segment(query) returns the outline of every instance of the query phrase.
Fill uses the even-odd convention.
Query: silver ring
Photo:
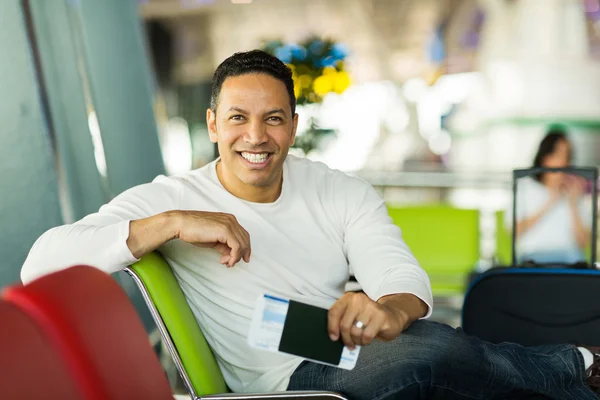
[[[361,329],[365,328],[366,326],[362,321],[358,320],[357,320],[354,325],[356,328]]]

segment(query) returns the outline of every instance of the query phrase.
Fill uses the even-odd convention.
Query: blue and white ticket
[[[256,304],[250,329],[247,340],[248,344],[252,347],[272,352],[280,352],[279,348],[289,306],[290,300],[266,294],[259,297]],[[323,362],[322,361],[304,358],[314,362],[349,370],[353,369],[356,364],[360,350],[360,346],[356,346],[354,351],[345,346],[342,351],[340,363],[336,365]]]

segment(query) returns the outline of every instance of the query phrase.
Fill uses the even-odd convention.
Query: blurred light
[[[440,96],[447,102],[457,104],[462,103],[473,90],[474,87],[478,84],[481,79],[481,74],[478,72],[470,72],[466,73],[462,73],[446,75],[440,77],[435,86],[435,89]]]
[[[252,3],[252,0],[232,0],[230,1],[234,4],[248,4]]]
[[[398,105],[383,117],[383,121],[386,127],[390,132],[395,133],[399,133],[405,131],[409,125],[410,119],[408,112],[406,108]]]
[[[192,166],[192,148],[188,125],[184,119],[180,118],[173,118],[168,121],[166,128],[166,133],[162,139],[161,143],[162,151],[166,169],[169,174],[179,174],[191,170]]]
[[[433,153],[437,155],[441,155],[446,154],[450,150],[451,144],[451,136],[447,131],[443,130],[439,133],[429,138],[428,144],[430,149]]]
[[[403,136],[399,131],[407,125],[408,113],[403,99],[394,83],[390,82],[378,82],[351,85],[342,95],[326,95],[322,104],[317,109],[320,116],[319,120],[322,126],[335,129],[336,133],[335,140],[318,151],[311,153],[310,158],[324,162],[332,168],[347,171],[354,171],[362,169],[368,161],[384,130],[381,126],[391,124],[395,129],[389,129],[394,135]],[[400,138],[397,142],[390,142],[394,148],[386,149],[386,155],[394,160],[393,165],[402,164],[406,153],[413,145],[408,140]],[[300,117],[298,132],[302,121]],[[395,149],[395,158],[391,156]],[[303,107],[300,116],[305,112]]]
[[[439,134],[441,130],[441,110],[440,97],[433,91],[428,91],[421,95],[417,107],[417,111],[419,132],[423,138],[428,139]]]
[[[91,111],[88,116],[88,125],[92,140],[93,147],[94,151],[94,156],[96,164],[98,171],[102,177],[107,177],[107,167],[105,155],[102,140],[101,133],[98,121],[95,111]]]
[[[585,0],[584,3],[584,5],[586,12],[590,13],[594,13],[600,10],[600,5],[598,1],[599,0]]]
[[[408,101],[413,102],[418,102],[423,94],[427,89],[427,85],[425,81],[421,78],[414,78],[406,81],[403,87],[404,96]]]
[[[180,0],[180,2],[184,8],[193,8],[214,3],[217,0]],[[149,0],[144,0],[145,2],[149,2]]]

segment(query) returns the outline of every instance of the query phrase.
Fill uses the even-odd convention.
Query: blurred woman
[[[532,261],[538,263],[572,263],[585,261],[584,251],[590,241],[590,227],[592,223],[591,205],[585,206],[582,201],[586,185],[585,179],[574,175],[558,172],[546,172],[535,176],[520,179],[517,185],[516,230],[517,241],[516,248],[519,262]],[[533,162],[533,167],[556,168],[564,168],[570,166],[572,159],[572,146],[566,134],[560,130],[551,130],[541,142]]]

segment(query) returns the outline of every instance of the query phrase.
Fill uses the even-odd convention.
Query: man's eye
[[[241,115],[234,115],[230,117],[231,120],[235,120],[238,121],[243,120],[244,117]]]
[[[272,116],[267,119],[270,121],[276,122],[280,122],[283,120],[279,117],[276,116]]]

